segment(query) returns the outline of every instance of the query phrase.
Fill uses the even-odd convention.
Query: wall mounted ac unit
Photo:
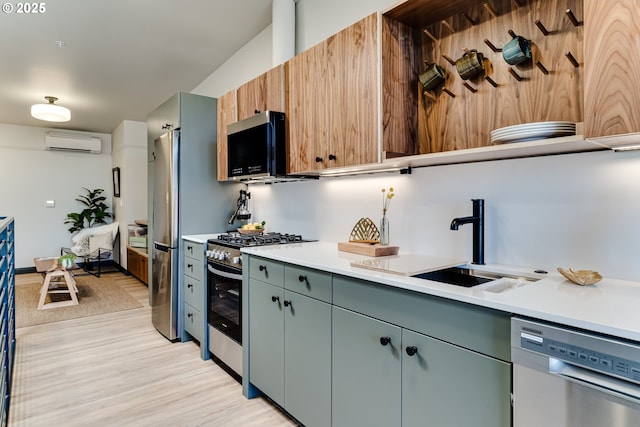
[[[45,134],[45,150],[51,150],[68,151],[97,154],[101,153],[101,139],[96,137],[91,137],[72,134],[66,134],[49,132]]]

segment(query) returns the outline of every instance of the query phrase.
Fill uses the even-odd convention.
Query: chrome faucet
[[[471,223],[473,224],[473,264],[484,265],[484,199],[472,199],[473,207],[473,212],[472,216],[455,218],[451,221],[450,230],[458,230],[460,225]]]

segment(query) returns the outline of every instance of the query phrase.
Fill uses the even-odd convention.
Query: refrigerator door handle
[[[172,248],[171,247],[165,244],[158,242],[154,241],[154,248],[161,251],[166,252],[170,252],[168,251]]]

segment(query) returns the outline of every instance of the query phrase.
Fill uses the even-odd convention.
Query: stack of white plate
[[[576,123],[560,121],[549,121],[547,122],[540,122],[509,126],[498,129],[491,132],[491,140],[492,144],[498,144],[519,142],[574,135],[576,134]]]

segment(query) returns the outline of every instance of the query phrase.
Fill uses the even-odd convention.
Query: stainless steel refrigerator
[[[180,131],[172,131],[161,136],[154,141],[153,154],[153,180],[154,184],[152,198],[153,202],[152,225],[153,234],[152,243],[152,269],[150,295],[150,303],[152,310],[152,322],[158,331],[171,340],[176,340],[178,336],[178,286],[177,281],[179,244],[178,225],[178,176]]]
[[[182,291],[185,267],[181,241],[183,236],[226,232],[227,222],[236,206],[236,199],[240,188],[246,188],[246,184],[221,182],[217,181],[217,99],[209,97],[181,92],[171,97],[149,114],[147,121],[148,137],[148,204],[149,226],[148,232],[149,274],[149,300],[152,311],[152,323],[159,332],[172,341],[190,339],[184,330],[184,296]],[[201,345],[207,348],[209,339],[206,335]]]

